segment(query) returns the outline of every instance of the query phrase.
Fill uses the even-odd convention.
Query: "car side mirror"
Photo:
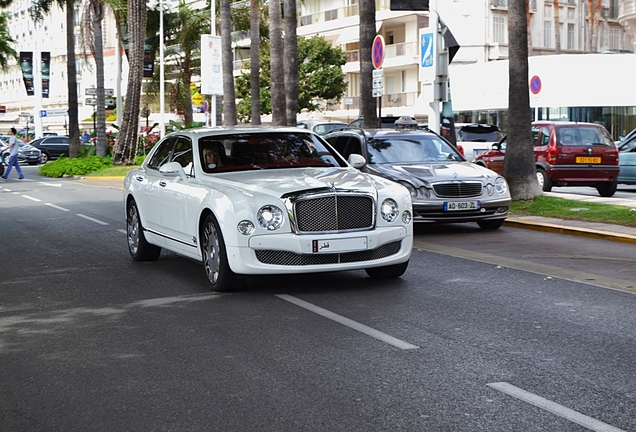
[[[187,176],[183,168],[179,162],[174,161],[165,164],[160,167],[159,172],[164,175],[168,177],[179,177],[183,180],[187,180]]]
[[[366,162],[365,158],[361,155],[353,153],[349,155],[348,159],[348,163],[355,168],[358,169],[362,168],[366,163]]]

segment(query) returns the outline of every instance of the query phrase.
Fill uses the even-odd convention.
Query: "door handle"
[[[143,176],[136,176],[135,179],[136,180],[139,182],[142,182],[144,180]]]
[[[159,184],[161,187],[165,187],[167,184],[166,182],[162,180],[162,181],[159,182]]]

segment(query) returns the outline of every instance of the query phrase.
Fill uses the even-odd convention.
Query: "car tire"
[[[553,186],[553,184],[546,172],[546,171],[541,168],[538,168],[536,174],[539,185],[544,192],[550,192]]]
[[[202,259],[206,276],[211,286],[212,290],[219,292],[225,292],[234,290],[243,285],[245,279],[240,278],[231,270],[229,265],[223,236],[215,217],[210,213],[206,218],[202,227],[201,234],[201,245]]]
[[[144,235],[144,231],[141,222],[138,209],[135,201],[131,200],[128,205],[127,212],[127,239],[129,251],[132,258],[136,261],[153,261],[159,258],[161,251],[161,247],[148,243]]]
[[[389,279],[398,278],[403,275],[407,268],[410,261],[406,261],[405,263],[397,264],[386,266],[369,268],[365,269],[366,273],[372,278],[377,279]]]
[[[604,183],[601,185],[596,187],[596,188],[598,192],[601,197],[612,197],[615,193],[617,189],[617,181],[613,181],[613,182]]]
[[[504,219],[499,219],[501,220],[489,220],[477,221],[478,226],[483,229],[486,230],[493,230],[498,229],[503,225]]]
[[[41,153],[40,162],[41,164],[45,164],[49,159],[49,157],[47,153],[43,152]]]

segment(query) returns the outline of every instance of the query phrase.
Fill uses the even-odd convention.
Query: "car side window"
[[[182,137],[177,138],[177,139],[171,159],[171,161],[176,161],[183,167],[186,174],[192,176],[193,172],[193,154],[191,141],[188,138]]]
[[[541,127],[541,140],[540,144],[541,146],[545,146],[549,145],[550,139],[550,129],[551,128],[543,126],[545,127]]]
[[[532,129],[532,137],[534,147],[539,145],[538,141],[539,133],[539,128],[535,126],[533,126]]]
[[[171,139],[167,139],[160,144],[156,151],[151,158],[147,165],[149,167],[155,169],[159,169],[161,165],[162,165],[168,162],[172,149],[174,145],[174,140],[172,137]]]

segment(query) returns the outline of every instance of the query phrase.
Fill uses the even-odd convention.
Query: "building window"
[[[544,47],[547,48],[551,48],[552,46],[552,21],[544,21]]]
[[[493,15],[493,42],[498,43],[505,44],[507,41],[507,32],[505,16],[501,15]]]
[[[620,28],[610,27],[609,32],[609,49],[613,51],[618,51],[622,49],[621,42],[621,32]]]
[[[576,49],[575,44],[575,25],[573,24],[567,24],[567,49],[570,50],[574,50]]]

